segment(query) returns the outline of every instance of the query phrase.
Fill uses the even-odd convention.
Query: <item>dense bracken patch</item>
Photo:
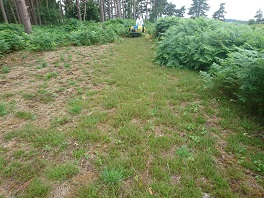
[[[36,51],[40,51],[53,50],[57,47],[62,46],[76,45],[81,46],[87,46],[99,43],[100,44],[108,43],[113,42],[120,40],[122,36],[128,35],[128,27],[135,22],[132,20],[124,20],[116,19],[107,21],[103,23],[99,23],[91,21],[86,22],[82,22],[75,19],[67,19],[63,24],[56,26],[33,26],[33,33],[29,35],[25,33],[22,26],[17,24],[0,24],[0,55],[10,52],[18,50],[26,49]]]
[[[156,35],[163,35],[157,44],[156,61],[160,66],[178,67],[191,69],[201,71],[204,78],[213,88],[220,88],[224,92],[235,97],[239,101],[244,103],[252,111],[263,114],[263,103],[264,89],[262,81],[264,74],[264,68],[263,59],[264,55],[263,51],[264,43],[264,26],[253,26],[222,22],[215,20],[203,18],[191,19],[169,18],[158,21],[156,27]]]

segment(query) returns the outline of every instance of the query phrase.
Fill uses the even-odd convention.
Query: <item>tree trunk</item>
[[[14,0],[14,3],[17,15],[19,23],[20,25],[22,22],[18,8],[16,0]]]
[[[8,23],[7,15],[6,14],[3,2],[3,0],[0,0],[0,5],[2,13],[5,23]]]
[[[84,0],[84,12],[83,21],[87,20],[86,19],[86,11],[87,7],[86,0]]]
[[[100,0],[100,9],[101,21],[104,22],[105,20],[105,13],[104,4],[104,0]]]
[[[146,18],[144,19],[148,19],[149,18],[148,15],[148,0],[146,0]]]
[[[82,20],[81,15],[80,8],[80,4],[79,0],[76,0],[76,6],[78,15],[78,19],[81,21]]]
[[[133,15],[135,21],[136,18],[136,0],[133,0]]]
[[[32,13],[31,17],[32,16],[33,23],[36,25],[38,25],[37,17],[36,14],[34,5],[34,1],[32,0],[30,0],[30,5]]]
[[[120,0],[116,0],[117,12],[117,18],[122,18],[121,13],[121,7]]]
[[[11,9],[11,10],[15,23],[18,23],[17,18],[14,11],[13,6],[10,1],[8,1],[9,5]]]
[[[38,17],[39,25],[42,25],[42,23],[40,15],[39,6],[39,2],[38,1],[40,0],[36,0],[36,2],[38,13]]]
[[[63,14],[62,0],[61,0],[57,3],[59,3],[60,12],[61,22],[65,21],[62,19],[64,19]]]
[[[25,30],[25,32],[29,34],[32,33],[32,27],[30,22],[30,18],[28,13],[27,8],[25,1],[26,0],[15,0],[17,4],[18,9],[20,16],[21,19],[23,24],[24,24]]]
[[[107,0],[108,8],[108,18],[111,19],[112,19],[112,11],[111,4],[111,0]]]

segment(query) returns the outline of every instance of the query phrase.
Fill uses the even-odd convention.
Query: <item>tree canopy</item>
[[[225,20],[225,18],[224,14],[226,13],[225,8],[225,3],[221,3],[219,9],[215,12],[214,13],[212,17],[212,18],[217,19],[223,21]]]
[[[189,7],[189,11],[188,14],[191,15],[192,18],[195,18],[203,16],[206,17],[206,12],[209,11],[210,8],[208,2],[207,4],[207,0],[193,0],[193,4],[192,2],[190,9]]]

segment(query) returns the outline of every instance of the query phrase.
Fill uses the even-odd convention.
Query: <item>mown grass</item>
[[[67,99],[65,106],[68,111],[52,120],[47,130],[32,125],[28,125],[5,134],[4,141],[9,143],[16,142],[16,149],[0,147],[0,179],[4,182],[9,178],[22,183],[31,182],[25,188],[17,193],[23,197],[44,197],[53,193],[57,185],[65,183],[69,184],[72,192],[69,196],[76,197],[198,197],[206,196],[215,197],[260,197],[264,194],[263,183],[263,126],[244,114],[240,107],[227,101],[224,97],[212,91],[204,90],[203,82],[196,72],[171,68],[159,67],[153,64],[153,42],[140,37],[126,39],[120,44],[113,46],[109,52],[100,57],[93,53],[94,60],[89,62],[90,68],[83,68],[83,81],[89,80],[98,89],[93,90],[77,87],[77,92]],[[35,99],[40,102],[51,104],[58,97],[49,92],[47,83],[44,88],[21,95],[26,101]],[[48,80],[59,80],[60,74],[46,73],[46,77],[37,79],[42,83]],[[86,65],[86,62],[79,61],[78,65],[70,64],[69,70]],[[32,118],[32,114],[24,111],[22,118],[29,122]],[[2,119],[6,116],[6,103],[1,103]],[[64,124],[70,121],[74,118],[74,126],[63,128]],[[62,63],[68,58],[59,53],[59,59]],[[77,80],[67,86],[73,87],[81,81]],[[86,175],[87,179],[81,180]],[[30,168],[33,162],[34,168]]]

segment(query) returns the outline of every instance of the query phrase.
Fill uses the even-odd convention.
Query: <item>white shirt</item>
[[[137,18],[136,23],[137,26],[142,26],[143,24],[143,19],[141,18]]]

